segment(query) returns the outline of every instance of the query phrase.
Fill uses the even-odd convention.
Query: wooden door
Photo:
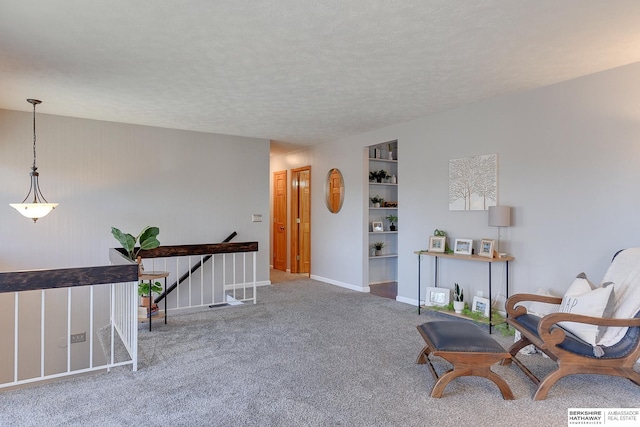
[[[287,211],[286,207],[287,195],[287,171],[280,171],[273,174],[274,191],[273,196],[273,268],[282,271],[286,271],[287,235],[286,225],[287,223]]]
[[[291,225],[291,260],[290,264],[292,273],[310,273],[310,264],[311,256],[310,252],[311,226],[311,191],[310,166],[305,167],[292,170]]]

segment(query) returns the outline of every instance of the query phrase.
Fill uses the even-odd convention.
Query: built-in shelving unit
[[[398,146],[397,141],[392,141],[369,146],[367,151],[369,170],[368,197],[366,201],[368,205],[368,222],[367,227],[368,231],[369,251],[368,261],[369,265],[369,284],[396,282],[398,266],[398,225],[397,221],[392,222],[396,230],[391,229],[391,223],[388,219],[389,216],[398,216]],[[376,255],[373,246],[374,242],[383,242],[384,246],[380,254]],[[379,207],[374,205],[370,198],[378,196],[384,200]],[[379,180],[371,175],[384,170],[388,176]],[[374,230],[373,223],[381,223],[382,229],[378,227]]]

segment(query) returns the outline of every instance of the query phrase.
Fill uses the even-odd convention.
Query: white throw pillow
[[[562,301],[559,311],[575,314],[596,317],[611,317],[614,303],[614,286],[612,282],[603,283],[602,287],[596,288],[587,279],[583,272],[576,278],[565,294]],[[595,347],[601,331],[598,325],[573,322],[559,322],[560,326]]]

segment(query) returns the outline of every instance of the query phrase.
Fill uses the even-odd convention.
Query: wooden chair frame
[[[533,294],[516,294],[509,298],[506,303],[507,321],[512,327],[521,333],[521,339],[513,344],[509,349],[512,359],[504,359],[503,364],[507,365],[512,360],[538,387],[533,400],[544,400],[552,386],[563,377],[574,374],[595,374],[619,376],[626,378],[640,386],[640,373],[634,371],[633,366],[640,357],[640,338],[636,339],[630,351],[623,356],[614,358],[598,358],[581,355],[564,349],[558,346],[565,340],[566,334],[562,328],[554,326],[559,322],[568,321],[602,326],[625,327],[640,327],[640,318],[622,319],[602,318],[564,313],[552,313],[541,318],[537,330],[537,336],[518,322],[517,317],[527,313],[526,307],[517,304],[524,302],[539,302],[560,305],[562,298],[537,295]],[[547,355],[558,364],[557,369],[551,372],[541,382],[516,356],[519,351],[531,344]]]

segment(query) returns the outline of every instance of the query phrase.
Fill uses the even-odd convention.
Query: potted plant
[[[377,208],[381,206],[381,203],[385,200],[378,195],[375,196],[370,198],[370,202],[374,205],[372,206]]]
[[[140,281],[138,288],[138,294],[141,298],[140,305],[148,308],[150,304],[150,299],[153,293],[160,294],[163,290],[162,286],[160,282]],[[153,312],[153,306],[152,309]]]
[[[399,218],[395,215],[389,215],[385,218],[390,222],[390,231],[396,231],[395,221],[396,223],[398,219]]]
[[[381,169],[381,170],[377,172],[377,182],[381,182],[390,176],[385,170]]]
[[[453,301],[454,311],[459,314],[460,314],[464,308],[463,295],[463,289],[457,284],[459,283],[455,283],[454,286],[454,303]]]
[[[373,249],[374,247],[375,253],[374,251],[375,256],[379,256],[383,253],[381,251],[385,244],[384,242],[379,241],[372,244]]]
[[[159,232],[159,227],[146,226],[136,237],[130,234],[126,234],[114,227],[111,228],[111,233],[120,243],[125,250],[128,257],[136,263],[138,255],[141,250],[147,250],[156,248],[161,244],[157,239]],[[136,245],[139,241],[139,246],[136,250]]]

